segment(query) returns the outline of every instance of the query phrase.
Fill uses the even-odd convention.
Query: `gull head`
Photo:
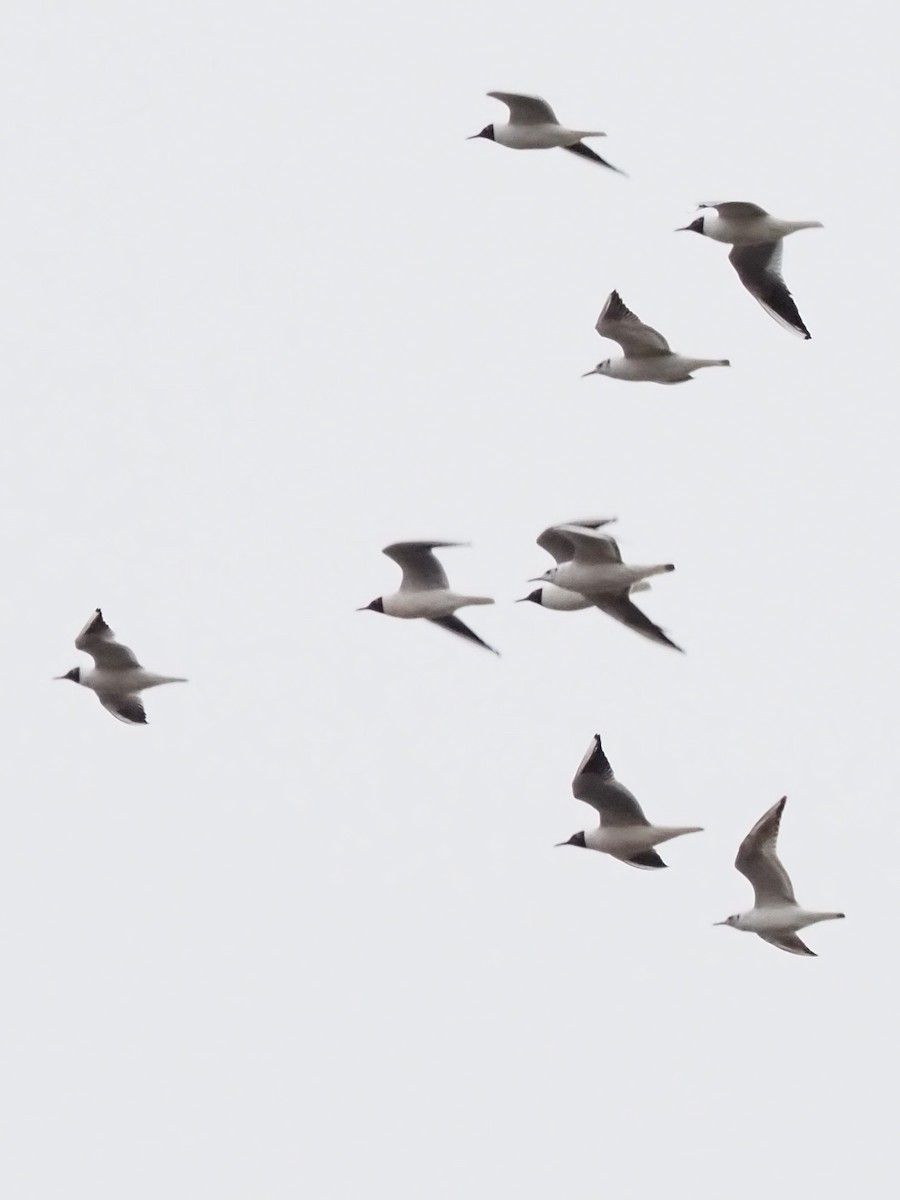
[[[380,613],[384,613],[383,597],[378,597],[365,606],[360,607],[355,611],[365,611],[370,610]]]
[[[704,224],[704,216],[700,215],[692,222],[687,226],[678,228],[674,231],[692,231],[702,235],[705,233]]]
[[[529,593],[526,597],[522,597],[515,601],[516,603],[525,602],[532,602],[541,605],[543,589],[539,588]]]
[[[611,360],[607,359],[597,364],[596,367],[587,372],[582,374],[582,378],[588,377],[594,374],[602,375],[609,374],[611,362]]]
[[[70,680],[77,683],[80,683],[80,678],[81,668],[76,666],[65,674],[54,678],[56,680]]]
[[[740,914],[733,914],[723,921],[715,922],[713,926],[722,926],[739,927],[740,921]]]
[[[586,848],[585,835],[583,831],[579,831],[571,836],[569,839],[563,842],[555,844],[558,847],[571,845],[582,848]]]
[[[556,572],[556,568],[551,568],[546,571],[541,576],[530,578],[527,582],[553,582]],[[532,593],[522,599],[533,600],[536,593]]]
[[[493,141],[495,140],[494,124],[489,124],[482,129],[481,131],[474,135],[470,135],[466,140],[474,140],[480,138],[484,138]]]

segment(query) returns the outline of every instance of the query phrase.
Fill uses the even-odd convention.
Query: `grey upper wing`
[[[769,215],[766,210],[755,204],[747,202],[701,202],[697,207],[702,208],[714,208],[722,218],[738,220],[762,217]]]
[[[667,645],[683,653],[682,648],[675,643],[634,604],[627,593],[592,597],[593,604],[608,615],[651,640]]]
[[[777,855],[776,844],[786,797],[782,798],[759,819],[741,843],[735,861],[735,866],[749,881],[754,889],[756,907],[764,907],[774,905],[795,903],[793,887],[787,874]]]
[[[795,302],[781,275],[783,241],[779,240],[773,243],[763,243],[751,245],[735,245],[728,256],[744,286],[770,315],[786,328],[808,339],[812,337],[804,323]]]
[[[102,706],[119,720],[128,724],[147,724],[145,711],[141,699],[135,694],[122,695],[103,693],[97,693]]]
[[[550,105],[540,97],[524,94],[520,94],[496,91],[486,93],[489,97],[497,99],[508,107],[510,115],[510,122],[515,124],[526,125],[551,123],[558,124],[556,116]]]
[[[594,736],[572,782],[572,791],[575,798],[587,803],[598,811],[602,825],[624,826],[649,824],[638,802],[631,792],[615,778],[608,760],[602,748],[600,734]]]
[[[668,342],[659,332],[643,323],[624,303],[617,291],[613,291],[607,299],[595,325],[596,330],[600,336],[616,341],[627,357],[657,357],[666,355],[671,353]]]
[[[91,655],[98,669],[126,669],[136,667],[140,665],[135,655],[128,647],[116,642],[114,634],[103,618],[101,611],[98,607],[75,639],[76,648]]]
[[[558,564],[571,560],[574,555],[574,544],[567,534],[562,531],[565,526],[572,526],[594,530],[614,522],[615,518],[594,518],[560,523],[544,530],[536,540],[538,545],[552,555]]]
[[[437,541],[431,542],[404,542],[391,544],[383,549],[383,553],[399,565],[402,572],[401,591],[422,591],[448,588],[449,584],[445,570],[432,552],[434,549],[460,546],[466,544]]]
[[[560,527],[560,531],[567,537],[574,547],[574,560],[580,564],[621,563],[622,559],[618,544],[612,537],[580,527],[568,525]]]

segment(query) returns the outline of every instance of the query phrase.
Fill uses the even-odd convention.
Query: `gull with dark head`
[[[628,381],[646,381],[664,384],[674,384],[690,380],[694,371],[705,367],[730,366],[729,360],[688,357],[672,352],[666,339],[656,330],[645,324],[625,305],[617,291],[612,291],[606,301],[594,328],[600,336],[618,342],[624,353],[622,357],[604,360],[582,377],[597,374]]]
[[[616,779],[597,734],[593,738],[573,780],[572,789],[574,797],[590,805],[600,815],[600,825],[595,829],[576,833],[560,846],[569,845],[603,852],[633,866],[647,869],[662,868],[668,866],[655,850],[655,846],[682,835],[702,831],[701,827],[654,826],[648,821],[634,794]]]
[[[564,531],[566,526],[596,530],[614,522],[616,518],[592,518],[561,523],[547,528],[536,539],[537,544],[551,554],[558,566],[572,560],[575,552],[574,544]],[[517,602],[532,602],[544,608],[559,611],[577,611],[595,607],[594,602],[584,596],[551,583],[545,583],[542,587],[534,590],[528,596],[520,598]],[[635,583],[630,589],[631,593],[650,590],[650,585],[646,580]]]
[[[490,598],[457,594],[450,589],[446,572],[434,554],[433,550],[462,546],[467,544],[438,541],[397,542],[384,548],[383,553],[400,566],[402,573],[401,585],[396,593],[379,597],[357,611],[370,610],[403,619],[423,618],[455,634],[478,644],[496,654],[500,653],[482,640],[454,614],[457,609],[468,606],[491,605],[495,601]]]
[[[184,678],[155,674],[142,667],[131,650],[117,641],[98,607],[74,641],[76,648],[90,655],[94,661],[93,669],[75,667],[66,674],[57,678],[73,681],[95,692],[101,704],[120,721],[134,725],[147,724],[146,715],[138,692],[166,683],[187,682]]]
[[[570,561],[574,556],[574,546],[571,540],[561,531],[564,526],[572,526],[595,530],[615,522],[615,518],[590,518],[559,523],[544,530],[536,540],[538,545],[553,557],[557,565]],[[547,583],[541,588],[536,589],[526,596],[516,602],[532,602],[542,607],[562,611],[576,611],[593,607],[592,602],[582,595],[562,588],[554,584]]]
[[[645,637],[681,651],[679,647],[632,602],[630,595],[646,578],[675,570],[673,563],[644,566],[624,565],[617,541],[610,536],[579,525],[555,526],[555,535],[567,539],[570,545],[570,557],[531,581],[551,584],[573,593]]]
[[[582,139],[590,137],[606,137],[605,133],[598,131],[572,130],[560,125],[552,108],[541,98],[532,95],[495,91],[486,94],[502,103],[510,110],[507,124],[490,124],[468,139],[484,138],[509,148],[526,149],[562,148],[574,154],[600,164],[618,173],[625,174],[602,158],[589,147],[583,144]]]
[[[691,224],[677,231],[691,231],[733,246],[729,259],[744,286],[768,313],[783,326],[809,340],[811,336],[783,279],[781,272],[783,239],[790,234],[803,229],[822,228],[822,222],[787,220],[774,217],[754,203],[732,201],[697,205],[704,210]]]
[[[760,818],[740,845],[734,865],[749,881],[754,889],[755,901],[753,909],[716,923],[756,934],[765,941],[789,953],[806,956],[816,956],[797,935],[798,930],[819,922],[845,918],[842,912],[804,910],[796,903],[792,882],[777,855],[776,844],[786,797],[782,798]]]

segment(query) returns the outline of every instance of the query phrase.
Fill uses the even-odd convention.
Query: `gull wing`
[[[466,543],[434,542],[404,542],[392,544],[383,549],[383,553],[400,566],[402,573],[401,591],[422,591],[444,589],[449,587],[447,576],[444,569],[432,552],[435,549],[462,546]]]
[[[612,537],[575,525],[559,526],[559,530],[571,542],[574,549],[574,561],[580,564],[621,563],[622,559],[618,544]]]
[[[558,120],[551,106],[544,100],[537,96],[496,91],[486,93],[489,97],[497,99],[509,108],[509,120],[511,124],[528,125],[551,124],[559,124]]]
[[[134,694],[121,695],[105,693],[98,693],[98,698],[102,706],[119,720],[126,724],[137,725],[147,724],[146,715],[142,702],[138,696]]]
[[[754,888],[756,908],[795,904],[793,888],[789,877],[777,856],[776,844],[786,797],[782,798],[760,818],[741,843],[735,861],[735,866],[749,881]]]
[[[634,604],[627,594],[614,594],[591,598],[594,606],[645,637],[673,648],[683,654],[682,648],[676,644]]]
[[[578,156],[600,164],[609,169],[626,177],[627,175],[624,171],[605,160],[591,148],[582,142],[577,142],[570,145],[562,147],[566,151]],[[598,134],[593,134],[590,136],[601,136]]]
[[[735,220],[750,219],[768,216],[768,212],[756,204],[745,202],[700,202],[697,207],[715,209],[722,218],[728,220]]]
[[[793,932],[768,932],[757,935],[763,940],[783,950],[793,954],[813,957],[818,956]]]
[[[101,611],[98,607],[75,639],[75,648],[90,655],[94,660],[96,668],[106,670],[126,670],[140,665],[134,653],[127,647],[117,642],[114,634],[103,618]]]
[[[658,357],[671,353],[668,342],[659,332],[643,323],[623,302],[618,292],[614,290],[609,296],[597,320],[595,328],[600,336],[618,342],[626,357]]]
[[[572,790],[574,797],[590,805],[599,813],[601,825],[620,826],[649,825],[638,802],[631,792],[615,778],[608,760],[602,748],[600,734],[593,738],[572,782]]]
[[[432,623],[468,640],[472,641],[499,656],[499,651],[484,641],[460,619],[453,614],[442,618],[428,618]]]
[[[565,532],[561,531],[566,527],[571,526],[587,529],[595,530],[608,524],[615,522],[616,518],[595,518],[561,523],[547,528],[536,539],[538,545],[549,553],[560,564],[571,560],[574,555],[574,544]]]
[[[651,849],[632,855],[629,859],[625,860],[630,864],[641,869],[656,869],[668,867],[667,865],[655,849]]]
[[[808,339],[812,337],[801,317],[791,294],[782,277],[781,272],[783,241],[779,240],[773,243],[734,246],[729,255],[729,259],[736,271],[743,285],[769,314],[787,329]]]

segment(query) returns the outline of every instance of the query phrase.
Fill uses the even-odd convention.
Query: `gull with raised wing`
[[[688,225],[677,231],[691,231],[733,246],[729,259],[744,286],[768,313],[783,326],[809,340],[811,336],[783,279],[781,272],[783,244],[784,237],[799,230],[823,227],[821,222],[788,220],[773,217],[758,205],[747,202],[720,202],[698,204],[704,212]]]
[[[571,542],[573,557],[530,581],[550,583],[586,598],[591,604],[645,637],[681,651],[679,647],[632,602],[630,592],[646,578],[675,570],[673,563],[644,566],[624,565],[618,543],[612,537],[580,526],[559,526],[557,532]]]
[[[616,779],[597,734],[593,738],[573,780],[572,791],[575,798],[588,804],[598,812],[601,824],[595,829],[577,832],[557,846],[571,845],[603,852],[633,866],[646,869],[661,868],[668,866],[655,850],[655,846],[682,835],[702,831],[702,827],[656,826],[649,822],[635,796]]]
[[[690,380],[694,371],[705,367],[730,366],[729,360],[688,357],[672,352],[667,341],[658,331],[643,323],[623,302],[618,292],[614,290],[607,299],[594,327],[600,336],[618,342],[624,353],[622,357],[604,360],[581,377],[597,374],[627,381],[646,381],[664,384],[675,384]]]
[[[614,522],[616,518],[593,518],[562,523],[547,528],[536,539],[538,545],[550,554],[558,565],[572,560],[574,556],[574,544],[564,531],[565,525],[595,530]],[[594,602],[583,595],[546,582],[525,597],[515,602],[532,602],[541,607],[559,611],[577,611],[595,607]],[[630,588],[631,593],[650,590],[650,583],[641,580]]]
[[[755,933],[766,942],[795,955],[816,956],[797,935],[798,930],[819,922],[844,918],[844,913],[805,910],[797,904],[790,878],[777,856],[776,843],[786,797],[782,797],[753,827],[740,845],[735,862],[736,867],[749,881],[754,888],[755,899],[754,908],[715,924]]]
[[[67,673],[55,678],[70,680],[95,692],[101,704],[121,722],[134,725],[147,724],[145,711],[138,693],[161,684],[188,681],[183,678],[152,673],[143,668],[132,651],[117,641],[98,607],[75,639],[75,648],[90,655],[94,661],[94,669],[86,669],[76,666]]]
[[[402,578],[399,590],[392,594],[379,597],[356,611],[370,610],[403,619],[423,618],[457,635],[474,642],[496,654],[500,653],[482,640],[454,614],[457,609],[468,606],[493,604],[494,600],[490,598],[457,594],[450,589],[446,572],[434,554],[433,550],[462,546],[467,544],[438,541],[394,543],[384,548],[383,552],[401,568]]]
[[[570,130],[559,123],[553,110],[542,98],[531,95],[494,91],[486,94],[503,103],[510,110],[507,124],[490,124],[468,139],[484,138],[509,148],[528,149],[562,148],[579,156],[598,163],[618,173],[626,174],[602,158],[589,147],[583,144],[582,139],[590,137],[606,137],[605,133],[598,131]]]

